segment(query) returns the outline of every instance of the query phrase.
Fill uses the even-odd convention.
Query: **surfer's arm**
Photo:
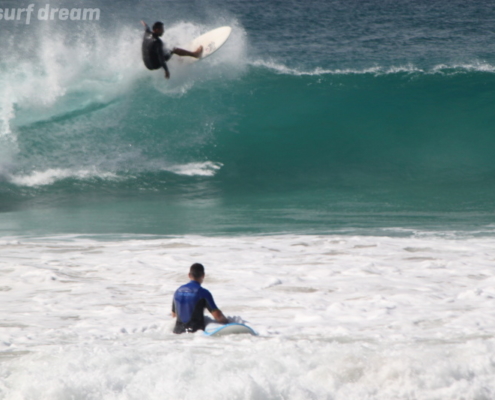
[[[145,29],[146,33],[152,33],[152,32],[148,25],[142,20],[139,22],[141,22]]]
[[[206,302],[206,307],[208,310],[210,312],[217,322],[224,324],[228,323],[227,319],[222,312],[216,305],[210,292],[206,290],[204,290],[204,294]]]
[[[225,324],[229,322],[228,321],[227,319],[222,312],[222,311],[217,309],[211,312],[212,316],[214,317],[217,322]]]

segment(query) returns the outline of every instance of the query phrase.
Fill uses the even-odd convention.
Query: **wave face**
[[[170,64],[173,79],[166,83],[162,71],[147,72],[140,59],[141,30],[130,22],[133,8],[126,4],[119,12],[124,22],[120,25],[91,23],[77,25],[71,33],[61,25],[36,23],[28,28],[38,33],[29,51],[30,58],[16,47],[16,35],[28,27],[2,25],[11,39],[1,46],[7,52],[0,65],[0,210],[7,211],[45,207],[72,207],[90,203],[120,204],[130,199],[142,201],[144,209],[153,201],[178,204],[201,200],[214,202],[217,215],[231,215],[228,204],[243,204],[243,212],[252,216],[252,226],[261,226],[267,215],[253,216],[262,208],[271,216],[282,210],[283,230],[299,222],[290,213],[318,212],[309,225],[344,219],[345,213],[402,213],[430,215],[437,213],[491,213],[494,188],[493,100],[495,83],[495,62],[482,57],[486,42],[482,35],[483,21],[471,32],[460,32],[455,1],[446,16],[434,7],[410,5],[410,10],[386,9],[366,3],[363,14],[357,16],[368,28],[342,23],[353,13],[352,7],[338,2],[316,2],[312,12],[290,4],[269,3],[262,18],[256,5],[209,5],[221,13],[208,24],[184,21],[192,6],[186,2],[169,17],[164,39],[169,46],[184,44],[202,32],[224,23],[233,26],[233,36],[215,56],[187,68],[174,59]],[[424,30],[429,13],[453,24]],[[304,39],[291,33],[316,15],[323,15],[305,31]],[[465,13],[465,20],[487,11],[480,4]],[[113,6],[102,3],[102,16],[111,11]],[[407,12],[416,12],[417,20],[407,22]],[[385,21],[397,29],[395,40]],[[283,47],[272,38],[284,36]],[[459,42],[470,47],[455,46],[455,33]],[[322,16],[332,10],[331,22]],[[416,33],[405,46],[407,34]],[[401,225],[396,219],[384,224]],[[277,230],[275,221],[267,231]],[[371,224],[384,225],[375,218]],[[202,19],[193,13],[193,22]],[[281,18],[279,25],[268,24]]]
[[[437,183],[444,180],[457,182],[476,177],[490,176],[493,171],[492,159],[493,139],[492,131],[493,121],[490,98],[493,94],[494,74],[453,69],[432,73],[417,72],[367,73],[331,73],[297,76],[273,73],[269,70],[252,70],[240,91],[234,90],[238,97],[233,103],[240,103],[250,86],[261,88],[244,100],[240,133],[222,139],[222,143],[229,143],[221,160],[225,164],[235,164],[239,166],[243,178],[258,177],[262,180],[272,180],[274,175],[285,175],[292,181],[299,177],[303,180],[331,180],[333,176],[363,175],[368,179],[402,180],[427,179]]]

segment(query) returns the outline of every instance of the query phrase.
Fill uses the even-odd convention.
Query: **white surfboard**
[[[227,40],[231,34],[232,28],[228,26],[223,26],[210,31],[198,37],[191,42],[182,48],[191,51],[195,51],[199,46],[203,46],[203,51],[202,56],[198,59],[191,57],[181,57],[181,60],[187,63],[192,63],[205,58],[209,56],[218,50]]]
[[[250,327],[244,324],[238,323],[230,323],[225,325],[216,323],[209,323],[205,328],[204,335],[211,336],[221,336],[235,334],[246,334],[257,335],[257,333]]]

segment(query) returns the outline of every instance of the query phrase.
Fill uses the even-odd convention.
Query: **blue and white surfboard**
[[[256,331],[255,331],[250,327],[244,324],[238,323],[229,323],[224,325],[216,323],[209,323],[205,328],[204,335],[211,336],[220,336],[234,334],[245,334],[258,335]]]

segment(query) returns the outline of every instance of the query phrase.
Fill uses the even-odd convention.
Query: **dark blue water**
[[[494,10],[490,2],[390,1],[254,1],[164,2],[152,1],[53,3],[59,7],[98,7],[102,15],[98,21],[0,21],[3,57],[0,63],[0,231],[4,234],[38,233],[249,234],[253,233],[406,232],[417,230],[491,232],[494,219],[495,177],[495,58],[492,52]],[[167,30],[164,38],[170,46],[184,44],[197,35],[221,25],[233,26],[232,38],[213,56],[189,68],[172,61],[172,79],[166,83],[161,72],[150,73],[140,61],[141,20],[164,20]],[[1,8],[21,6],[8,1]]]

